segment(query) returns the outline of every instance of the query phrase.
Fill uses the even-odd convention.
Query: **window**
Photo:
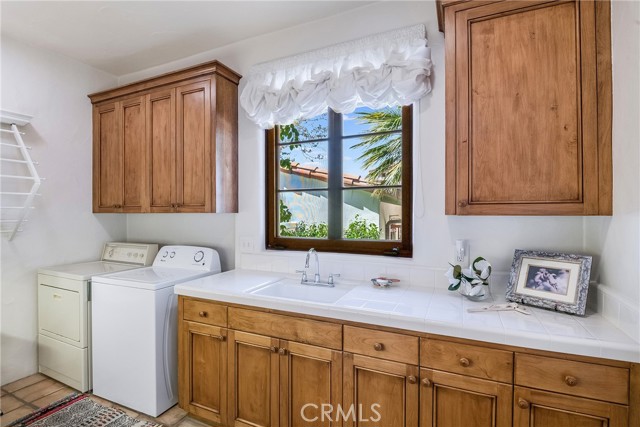
[[[389,107],[376,110],[362,107],[349,114],[338,114],[329,109],[325,114],[267,130],[267,247],[273,249],[306,250],[312,247],[322,251],[400,256],[409,258],[412,254],[411,197],[412,161],[411,157],[412,107]]]

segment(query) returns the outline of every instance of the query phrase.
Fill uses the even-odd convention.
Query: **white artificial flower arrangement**
[[[459,265],[454,265],[450,264],[450,268],[445,274],[449,282],[449,291],[456,291],[462,286],[461,291],[467,295],[473,296],[482,294],[484,290],[481,285],[488,286],[492,268],[490,263],[482,257],[478,257],[473,261],[468,269],[464,269]]]

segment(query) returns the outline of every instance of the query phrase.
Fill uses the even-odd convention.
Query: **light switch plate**
[[[255,240],[251,238],[245,237],[241,237],[239,242],[240,248],[240,252],[243,253],[254,253],[256,245],[255,244]]]

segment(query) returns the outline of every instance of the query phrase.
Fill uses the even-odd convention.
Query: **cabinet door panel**
[[[175,136],[175,90],[164,90],[147,95],[147,124],[149,141],[148,145],[149,149],[150,167],[149,173],[150,185],[150,207],[152,212],[170,212],[176,199],[175,176],[175,157],[176,153]]]
[[[456,198],[447,197],[447,213],[466,214],[578,215],[599,213],[599,174],[606,178],[610,166],[597,159],[606,158],[607,136],[598,137],[598,109],[597,80],[606,81],[606,69],[599,77],[596,72],[596,19],[594,2],[580,1],[553,2],[548,1],[496,2],[462,10],[447,9],[448,34],[454,41],[447,44],[447,65],[454,71],[447,74],[447,114],[456,124],[447,129],[447,193],[455,192]]]
[[[344,379],[343,383],[344,391],[343,398],[344,406],[343,410],[351,415],[345,418],[345,426],[359,426],[412,427],[418,427],[418,368],[415,366],[344,353]]]
[[[225,423],[227,406],[227,353],[226,330],[218,327],[188,322],[182,322],[180,343],[181,347],[181,357],[188,357],[180,362],[181,373],[180,378],[180,406],[189,412],[206,419],[218,423]]]
[[[211,155],[211,114],[210,81],[203,81],[177,88],[177,199],[180,206],[180,211],[193,212],[200,212],[210,209],[211,203]]]
[[[292,342],[281,341],[284,353],[280,359],[280,380],[281,423],[282,427],[308,427],[309,425],[326,427],[343,425],[339,422],[334,422],[337,408],[342,402],[342,353],[338,351]],[[332,410],[329,416],[323,416],[321,410],[331,405]]]
[[[511,385],[454,374],[426,369],[421,369],[421,386],[420,399],[421,427],[507,427],[511,426],[512,402],[512,389]]]
[[[123,204],[123,180],[124,176],[123,163],[123,152],[122,141],[120,137],[119,103],[112,103],[93,108],[94,142],[94,212],[113,212],[118,210],[118,206]]]
[[[471,23],[469,33],[469,104],[470,127],[469,131],[470,203],[519,201],[526,202],[548,202],[580,201],[581,184],[582,180],[580,162],[581,143],[579,139],[580,118],[579,77],[580,51],[579,40],[576,36],[576,6],[570,2],[525,12],[515,13]]]
[[[628,407],[616,404],[559,394],[524,388],[516,386],[514,396],[514,427],[628,427]]]
[[[146,158],[147,154],[146,145],[147,141],[146,136],[146,119],[144,98],[140,97],[122,102],[122,135],[124,156],[124,210],[131,212],[142,212],[146,203],[146,184],[147,178]]]
[[[229,386],[230,392],[229,407],[230,425],[235,426],[258,427],[279,426],[278,411],[279,371],[277,350],[278,339],[235,331],[230,331],[230,338],[229,359],[230,369]]]

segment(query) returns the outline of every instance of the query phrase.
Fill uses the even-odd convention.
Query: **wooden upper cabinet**
[[[172,212],[176,201],[176,161],[175,114],[175,89],[164,89],[147,95],[147,122],[148,134],[147,147],[149,151],[149,171],[150,205],[151,212]]]
[[[147,204],[147,167],[145,111],[145,104],[143,96],[121,102],[121,113],[122,131],[123,161],[124,176],[123,183],[123,208],[125,212],[148,211]]]
[[[210,211],[212,202],[211,197],[213,192],[212,185],[212,169],[210,81],[204,81],[176,88],[177,105],[176,168],[177,210],[184,212],[203,212]]]
[[[146,199],[146,150],[145,105],[142,96],[120,101],[103,104],[95,108],[93,115],[94,139],[94,212],[136,212],[144,210]]]
[[[111,90],[89,95],[93,104],[94,152],[94,187],[93,212],[237,212],[237,113],[238,109],[237,86],[241,76],[218,62],[214,61],[180,71],[149,79]]]
[[[478,2],[442,1],[446,44],[446,175],[446,213],[464,215],[610,215],[612,208],[611,117],[610,30],[608,2],[576,1],[524,1]]]
[[[123,202],[123,192],[122,185],[124,174],[122,161],[123,157],[122,143],[119,134],[120,125],[118,117],[118,103],[114,102],[94,107],[93,112],[93,200],[94,212],[117,212]]]

